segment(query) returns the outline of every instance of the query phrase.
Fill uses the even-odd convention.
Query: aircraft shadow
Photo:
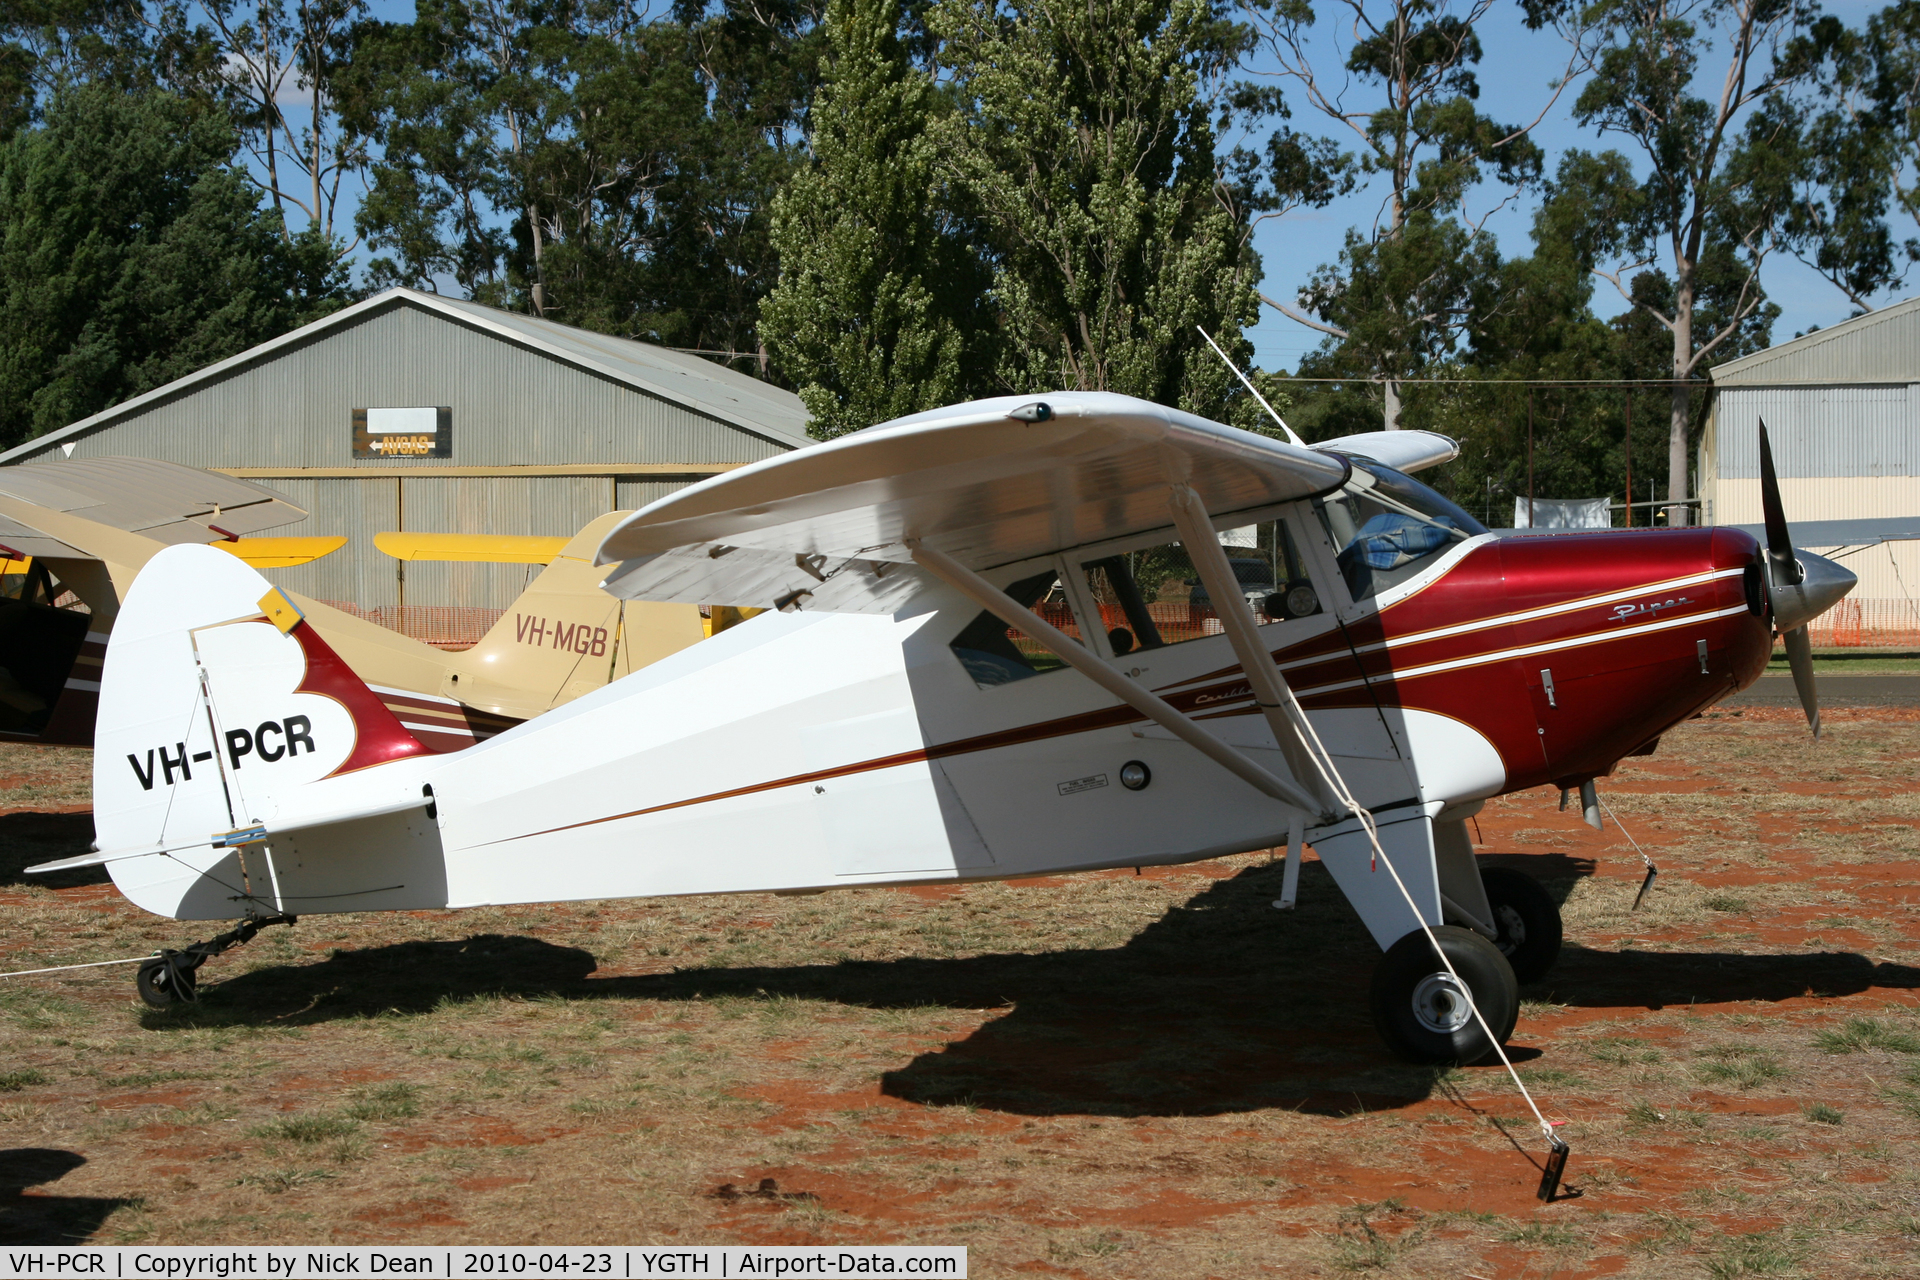
[[[110,880],[105,867],[95,866],[47,875],[26,875],[24,867],[88,853],[94,838],[92,813],[15,812],[0,815],[0,886],[36,886],[59,889],[106,883]]]
[[[0,1245],[59,1245],[88,1240],[112,1212],[134,1201],[118,1198],[25,1194],[26,1189],[55,1181],[87,1162],[79,1153],[53,1148],[21,1148],[0,1151]]]
[[[1431,1096],[1435,1074],[1391,1060],[1371,1028],[1366,992],[1377,951],[1320,866],[1303,867],[1300,907],[1288,915],[1271,908],[1281,883],[1278,865],[1249,868],[1175,907],[1119,947],[963,957],[681,970],[657,975],[596,977],[591,953],[526,937],[489,936],[346,951],[318,964],[266,967],[210,986],[193,1009],[146,1015],[154,1030],[223,1023],[302,1024],[394,1012],[423,1013],[441,1001],[490,994],[667,1000],[791,997],[867,1008],[993,1011],[979,1028],[884,1075],[882,1087],[891,1096],[934,1105],[976,1105],[1016,1114],[1217,1114],[1280,1106],[1333,1115],[1396,1107]],[[1920,970],[1846,953],[1747,956],[1712,952],[1605,952],[1569,945],[1551,977],[1526,993],[1584,1007],[1656,1008],[1693,1001],[1719,1003],[1920,987]],[[1517,1060],[1536,1058],[1523,1023],[1513,1051]]]

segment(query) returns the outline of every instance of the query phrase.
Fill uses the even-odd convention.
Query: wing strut
[[[1294,777],[1302,780],[1318,794],[1317,810],[1326,815],[1338,814],[1344,808],[1328,792],[1312,760],[1305,747],[1304,714],[1267,648],[1259,638],[1257,620],[1236,578],[1198,494],[1187,485],[1175,485],[1169,494],[1169,508],[1189,557],[1198,572],[1264,717]]]
[[[1038,643],[1117,698],[1270,797],[1328,822],[1333,819],[1329,807],[1303,790],[1296,782],[1281,778],[1212,733],[1156,695],[1134,683],[1093,653],[966,567],[935,549],[911,541],[907,542],[914,562]]]

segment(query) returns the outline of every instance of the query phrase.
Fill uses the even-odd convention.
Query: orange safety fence
[[[1197,605],[1180,602],[1148,602],[1146,607],[1164,643],[1170,644],[1222,633],[1223,627],[1215,610],[1210,605]],[[1070,636],[1079,639],[1078,626],[1068,605],[1058,601],[1043,601],[1031,607],[1041,618]],[[1117,628],[1134,629],[1119,604],[1101,604],[1102,626],[1110,632]],[[1039,659],[1047,654],[1044,648],[1015,630],[1009,629],[1009,637],[1024,655]],[[1262,623],[1273,621],[1256,605],[1256,617]]]
[[[453,650],[466,649],[479,642],[507,610],[497,608],[417,605],[365,607],[346,602],[323,601],[332,607],[438,648]]]
[[[1920,606],[1908,599],[1845,599],[1809,624],[1809,637],[1814,647],[1920,648]]]

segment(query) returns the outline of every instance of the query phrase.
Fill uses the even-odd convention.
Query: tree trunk
[[[1693,303],[1693,291],[1691,279],[1684,277],[1676,293],[1673,330],[1673,381],[1670,397],[1670,422],[1668,499],[1678,502],[1689,497],[1688,469],[1689,391],[1687,380],[1692,362],[1691,326]],[[1669,527],[1684,527],[1690,524],[1688,506],[1676,505],[1666,508]]]
[[[1398,379],[1389,378],[1384,381],[1384,424],[1386,430],[1393,431],[1401,429],[1400,419],[1401,415],[1401,400]]]

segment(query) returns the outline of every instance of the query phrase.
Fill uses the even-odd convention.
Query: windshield
[[[1404,474],[1367,459],[1355,457],[1352,479],[1338,492],[1314,503],[1338,551],[1337,562],[1354,600],[1364,600],[1415,575],[1449,547],[1488,530],[1467,513],[1429,487]]]

